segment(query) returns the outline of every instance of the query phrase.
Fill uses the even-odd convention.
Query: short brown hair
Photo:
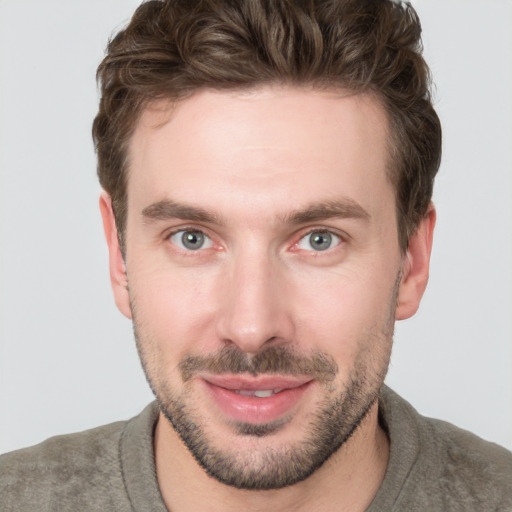
[[[201,89],[225,90],[247,88],[270,84],[350,89],[355,92],[371,92],[377,95],[388,113],[390,125],[390,154],[389,176],[395,188],[399,243],[402,252],[406,252],[410,235],[427,212],[441,155],[441,126],[431,102],[429,70],[422,56],[421,27],[416,12],[408,3],[389,0],[150,0],[139,6],[128,25],[109,42],[106,56],[99,66],[97,75],[101,88],[100,107],[93,125],[93,136],[98,158],[98,174],[101,185],[111,195],[122,251],[126,226],[127,152],[129,142],[142,111],[152,101],[165,98],[175,101],[184,99]]]

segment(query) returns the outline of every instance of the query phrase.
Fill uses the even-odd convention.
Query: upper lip
[[[201,375],[202,379],[211,384],[220,387],[230,390],[246,390],[250,391],[263,390],[286,389],[291,389],[299,387],[311,381],[311,377],[292,376],[282,375],[263,375],[255,377],[240,375]]]

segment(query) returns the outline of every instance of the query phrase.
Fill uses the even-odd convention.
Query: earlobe
[[[401,320],[406,319],[414,315],[418,308],[428,282],[430,259],[433,240],[433,235],[436,218],[436,212],[433,204],[431,203],[425,216],[420,223],[417,229],[410,238],[407,252],[403,259],[402,270],[402,276],[398,294],[397,307],[395,315],[396,320]]]
[[[131,319],[131,310],[128,289],[128,284],[125,264],[119,243],[119,241],[115,219],[110,196],[106,192],[102,192],[99,201],[105,236],[109,252],[109,265],[111,284],[116,304],[118,308],[126,317]]]

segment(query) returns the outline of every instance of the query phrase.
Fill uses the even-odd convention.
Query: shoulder
[[[10,511],[25,510],[43,510],[58,505],[59,510],[79,510],[82,502],[89,500],[100,500],[112,493],[119,492],[122,485],[121,471],[119,461],[119,444],[126,422],[118,422],[78,433],[54,437],[49,439],[38,445],[8,453],[0,456],[0,500],[2,504],[2,510]],[[91,493],[96,494],[95,498],[91,499]]]
[[[411,510],[420,507],[438,510],[463,511],[483,510],[496,511],[512,510],[512,453],[499,445],[486,441],[471,433],[447,422],[422,416],[407,402],[387,388],[383,392],[381,403],[384,422],[389,433],[391,444],[391,455],[388,469],[395,473],[402,473],[400,479],[389,477],[396,490],[395,498],[396,510]]]
[[[112,451],[126,422],[118,422],[77,433],[52,437],[37,445],[7,453],[0,456],[0,471],[3,476],[13,471],[21,471],[42,469],[46,471],[66,467],[86,467],[94,464],[100,459],[108,458]]]
[[[435,463],[440,485],[455,501],[465,496],[476,503],[495,504],[497,510],[503,510],[497,506],[507,504],[508,510],[512,510],[512,453],[503,447],[491,442],[486,441],[468,431],[464,430],[444,421],[422,417],[421,423],[422,431],[422,449],[426,458],[430,460],[431,465]],[[426,451],[431,451],[430,455]]]

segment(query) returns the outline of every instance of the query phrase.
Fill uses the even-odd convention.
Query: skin
[[[378,393],[390,358],[394,320],[413,316],[427,284],[435,212],[432,206],[412,237],[406,255],[399,251],[394,192],[386,173],[389,158],[387,117],[377,100],[371,96],[283,87],[240,92],[200,92],[170,109],[161,102],[145,110],[131,141],[125,259],[121,254],[109,196],[103,193],[100,204],[110,256],[111,281],[118,309],[135,322],[141,356],[149,379],[158,396],[181,398],[213,447],[264,470],[263,455],[269,450],[281,455],[290,446],[301,446],[320,404],[344,393],[355,375],[364,376],[366,396]],[[163,414],[158,421],[155,437],[155,453],[158,481],[167,507],[174,512],[204,510],[366,510],[384,478],[389,452],[388,438],[379,426],[375,401],[351,438],[308,478],[282,489],[259,491],[236,489],[205,474]],[[178,366],[188,356],[213,354],[229,346],[251,356],[274,346],[289,349],[306,358],[317,351],[329,356],[337,365],[336,378],[326,386],[315,379],[286,416],[286,423],[270,435],[258,437],[241,434],[208,394],[199,375],[185,382]],[[201,230],[209,238],[203,249],[192,251],[180,246],[181,229]],[[333,233],[333,243],[326,251],[315,251],[308,236],[311,230]],[[343,213],[334,217],[320,207],[315,219],[295,214],[334,203]],[[190,207],[200,208],[210,216],[190,218]],[[169,216],[169,201],[187,206]]]

